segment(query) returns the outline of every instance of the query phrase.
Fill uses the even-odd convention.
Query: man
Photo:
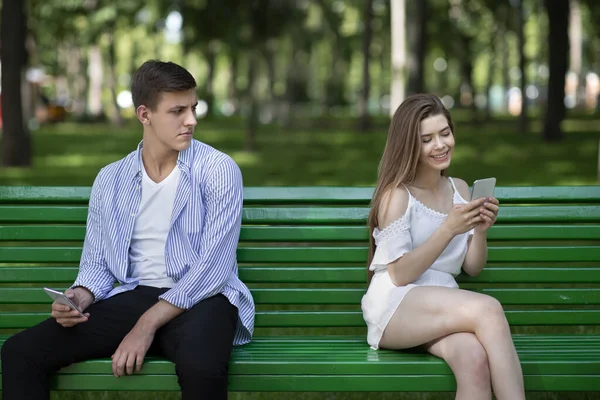
[[[65,294],[84,311],[84,316],[64,305],[53,303],[51,318],[8,339],[2,349],[2,386],[4,399],[49,399],[49,376],[64,366],[93,358],[112,357],[112,372],[117,377],[139,372],[147,353],[165,356],[175,363],[183,399],[227,399],[228,367],[232,346],[250,342],[254,325],[254,304],[249,289],[238,279],[236,253],[241,222],[243,187],[240,170],[231,157],[192,138],[196,120],[196,82],[189,72],[180,66],[170,62],[148,61],[133,75],[132,94],[137,116],[143,127],[143,139],[137,149],[122,159],[103,168],[95,179],[90,198],[85,240],[77,279]]]

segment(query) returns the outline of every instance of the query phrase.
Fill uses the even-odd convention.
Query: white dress
[[[473,235],[473,230],[454,237],[446,248],[431,266],[415,281],[405,286],[394,286],[387,270],[387,265],[424,243],[444,221],[447,215],[427,207],[411,195],[407,188],[409,199],[405,214],[382,230],[375,228],[373,232],[376,248],[374,256],[369,268],[374,274],[368,289],[361,302],[363,316],[368,328],[367,341],[373,350],[377,350],[384,331],[388,323],[401,302],[410,289],[416,286],[441,286],[453,288],[459,288],[455,278],[460,272],[466,254],[469,235]],[[453,188],[453,204],[464,204],[468,202],[458,193],[453,180],[449,178]]]

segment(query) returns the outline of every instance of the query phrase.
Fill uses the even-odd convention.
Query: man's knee
[[[18,368],[18,365],[22,365],[30,360],[30,353],[29,351],[31,344],[27,342],[22,334],[15,334],[6,340],[1,349],[1,364],[4,371],[10,370],[12,368]]]
[[[189,356],[185,356],[182,360],[178,360],[176,364],[177,373],[180,379],[186,379],[206,381],[227,381],[228,373],[228,362],[216,361],[214,359],[206,358],[198,359],[197,357]]]

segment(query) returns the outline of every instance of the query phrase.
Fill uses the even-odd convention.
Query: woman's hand
[[[469,231],[480,224],[483,220],[482,212],[480,211],[486,199],[485,198],[481,198],[472,201],[466,204],[460,204],[454,205],[443,224],[449,229],[453,236],[459,235]]]
[[[484,198],[485,202],[483,204],[479,209],[479,214],[482,218],[482,222],[475,227],[475,232],[486,232],[496,221],[499,209],[499,201],[495,198],[491,197],[489,198]]]

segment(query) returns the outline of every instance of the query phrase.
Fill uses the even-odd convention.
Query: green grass
[[[318,185],[357,186],[371,186],[375,183],[378,163],[384,146],[387,131],[384,124],[365,135],[349,129],[331,128],[327,130],[304,128],[293,131],[285,131],[274,126],[261,127],[258,137],[258,151],[254,153],[244,151],[244,128],[240,123],[200,122],[196,132],[196,138],[230,154],[242,168],[245,186]],[[497,177],[499,186],[524,185],[596,184],[599,130],[597,120],[569,120],[564,124],[568,132],[564,141],[557,143],[543,143],[535,130],[539,128],[539,123],[532,123],[533,132],[524,136],[514,133],[514,123],[501,121],[479,125],[468,125],[459,122],[456,131],[456,148],[450,173],[467,181],[489,176]],[[65,185],[90,186],[99,168],[122,157],[134,149],[141,138],[141,132],[134,123],[120,129],[105,125],[69,124],[42,127],[33,133],[34,155],[33,168],[0,168],[0,185]]]
[[[378,127],[367,134],[353,132],[353,121],[341,120],[327,123],[328,128],[316,129],[305,122],[292,131],[285,131],[274,126],[262,127],[258,135],[258,151],[252,154],[244,151],[243,125],[239,121],[200,122],[196,132],[196,138],[230,154],[241,167],[246,186],[288,186],[310,185],[371,186],[375,183],[377,167],[385,141],[387,130],[384,121],[378,121]],[[600,132],[598,121],[591,118],[566,120],[564,126],[567,133],[564,142],[552,144],[543,143],[539,136],[540,122],[531,123],[532,133],[523,136],[516,134],[514,120],[500,120],[482,125],[470,124],[465,120],[457,122],[456,135],[457,145],[450,174],[471,182],[481,177],[496,176],[500,186],[523,185],[562,185],[597,184],[596,176],[598,147]],[[135,148],[141,137],[140,129],[133,123],[119,130],[107,125],[67,124],[43,127],[34,133],[34,160],[32,169],[6,168],[0,170],[0,185],[91,185],[96,174],[101,167],[122,157]],[[263,400],[267,399],[306,400],[412,399],[417,400],[454,399],[453,393],[408,394],[384,393],[231,393],[230,400]],[[128,400],[157,399],[172,400],[181,398],[175,393],[133,392],[123,393],[99,392],[52,393],[52,400],[101,400],[105,399]],[[528,399],[541,400],[596,399],[598,394],[590,393],[560,394],[554,393],[528,393]]]

